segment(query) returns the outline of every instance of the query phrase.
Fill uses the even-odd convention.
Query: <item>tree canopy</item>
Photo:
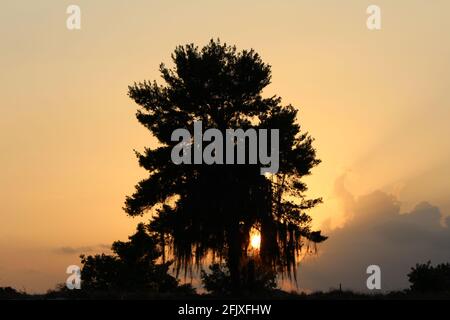
[[[429,261],[425,264],[416,264],[407,275],[410,283],[410,290],[414,292],[427,293],[450,293],[450,263],[444,263],[433,266],[431,265],[431,261]]]
[[[297,120],[297,109],[290,105],[283,105],[279,96],[263,97],[263,89],[271,83],[271,69],[254,50],[238,51],[235,46],[230,46],[217,40],[212,40],[201,49],[193,44],[177,47],[172,55],[173,67],[161,64],[159,68],[164,84],[146,81],[129,86],[129,95],[140,107],[136,115],[138,120],[159,141],[158,145],[136,153],[141,167],[148,171],[148,177],[137,184],[135,193],[126,198],[124,210],[131,216],[141,215],[148,211],[152,213],[150,229],[159,234],[161,243],[169,248],[178,268],[184,267],[185,272],[193,263],[198,265],[208,257],[226,261],[234,289],[238,291],[243,262],[247,258],[251,229],[256,228],[261,233],[261,245],[258,254],[264,264],[276,271],[290,273],[295,266],[297,253],[306,242],[320,242],[326,239],[321,233],[310,229],[311,218],[306,211],[320,203],[321,199],[309,199],[304,195],[308,188],[301,178],[311,173],[311,169],[320,163],[312,144],[313,140],[307,132],[303,132]],[[279,169],[276,174],[260,175],[260,165],[248,164],[224,165],[200,165],[174,164],[171,160],[170,153],[176,142],[171,141],[171,133],[178,128],[185,128],[192,133],[194,121],[202,121],[204,129],[215,128],[223,132],[228,128],[279,129]]]
[[[129,237],[129,241],[125,242],[119,241],[114,242],[112,246],[113,255],[104,254],[91,256],[81,256],[82,267],[81,271],[82,287],[85,291],[101,291],[142,292],[174,292],[178,287],[178,281],[172,276],[167,273],[171,262],[159,263],[157,261],[161,256],[161,249],[155,236],[148,233],[144,224],[139,224],[136,233]]]

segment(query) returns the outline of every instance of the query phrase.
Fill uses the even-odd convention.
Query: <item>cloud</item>
[[[407,274],[416,263],[423,263],[429,260],[433,263],[450,262],[450,229],[442,223],[442,214],[439,208],[427,202],[420,202],[409,212],[401,213],[399,200],[394,196],[378,190],[366,195],[355,197],[345,190],[344,178],[336,180],[336,194],[340,197],[347,220],[344,227],[327,232],[329,239],[320,246],[318,255],[306,258],[299,267],[299,281],[300,287],[316,290],[326,290],[332,287],[337,288],[341,282],[343,287],[366,292],[367,266],[374,264],[381,266],[382,290],[395,290],[409,287]],[[449,226],[450,217],[446,221]]]
[[[60,247],[55,249],[54,252],[58,254],[65,255],[84,254],[109,250],[111,246],[106,244],[98,244],[100,245],[88,246],[82,246],[78,247],[66,246]]]

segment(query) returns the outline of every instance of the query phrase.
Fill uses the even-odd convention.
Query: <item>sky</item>
[[[177,45],[189,43],[204,45],[213,37],[243,49],[254,48],[272,68],[272,84],[263,92],[268,95],[276,94],[299,109],[299,122],[314,138],[318,156],[323,161],[306,180],[311,197],[323,197],[325,203],[311,211],[315,228],[321,228],[331,238],[320,246],[316,256],[306,258],[300,267],[300,286],[308,290],[327,289],[340,283],[349,288],[364,290],[367,264],[380,264],[384,289],[407,287],[405,275],[416,262],[450,261],[446,248],[450,242],[446,219],[450,212],[450,96],[447,89],[450,78],[450,19],[450,2],[446,0],[344,0],[177,1],[61,0],[3,0],[0,12],[0,241],[0,286],[12,286],[32,292],[43,292],[66,280],[67,265],[79,264],[78,254],[105,251],[114,240],[125,240],[139,222],[150,218],[130,218],[121,210],[126,195],[133,193],[135,183],[147,175],[138,165],[133,151],[155,144],[155,140],[135,119],[136,106],[127,96],[127,87],[136,81],[159,80],[158,67],[161,62],[170,63],[170,54]],[[382,30],[368,30],[366,9],[371,3],[381,7]],[[68,30],[66,9],[71,3],[81,7],[81,30]]]

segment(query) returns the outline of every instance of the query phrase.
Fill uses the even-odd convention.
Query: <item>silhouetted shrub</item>
[[[17,299],[21,298],[25,296],[25,294],[21,292],[19,292],[15,289],[11,287],[0,287],[0,299]]]
[[[430,260],[425,264],[417,264],[411,271],[408,275],[409,281],[411,284],[410,289],[415,292],[428,293],[450,293],[450,264],[448,263],[432,266]]]
[[[243,266],[241,276],[241,282],[242,294],[263,294],[272,291],[276,288],[276,274],[272,271],[266,268],[260,263],[250,258]],[[226,265],[220,264],[212,264],[209,268],[209,272],[202,271],[201,276],[204,288],[209,292],[215,295],[228,295],[232,294],[233,290],[231,277]]]
[[[140,295],[152,293],[193,293],[194,291],[190,285],[179,286],[177,279],[169,274],[168,271],[171,262],[164,262],[156,263],[162,254],[157,238],[148,232],[143,224],[139,224],[136,233],[130,237],[128,242],[115,241],[112,246],[113,255],[108,255],[104,254],[91,256],[81,256],[82,270],[81,268],[82,290],[89,292],[103,292],[109,295],[115,292],[128,295],[133,294]]]

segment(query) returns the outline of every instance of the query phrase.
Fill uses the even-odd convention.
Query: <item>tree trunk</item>
[[[237,295],[241,293],[241,257],[242,252],[241,242],[241,238],[239,230],[239,225],[240,224],[236,223],[229,227],[228,234],[228,261],[227,261],[231,279],[231,286],[232,294]]]

